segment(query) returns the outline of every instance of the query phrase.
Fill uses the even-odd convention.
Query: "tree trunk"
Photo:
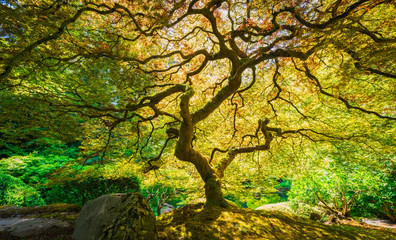
[[[194,160],[194,164],[200,175],[205,184],[204,189],[205,187],[205,194],[206,200],[205,207],[216,206],[227,207],[228,205],[223,196],[221,184],[221,176],[218,175],[213,167],[208,163],[207,159],[197,152],[192,149],[191,154]]]
[[[193,88],[189,86],[186,86],[186,92],[181,96],[180,105],[180,113],[183,119],[179,132],[179,138],[176,144],[175,151],[175,155],[179,160],[193,163],[205,184],[205,190],[206,202],[205,207],[216,206],[226,207],[229,204],[224,200],[221,188],[221,176],[217,175],[216,169],[211,166],[207,158],[191,147],[191,144],[193,137],[194,124],[198,122],[201,115],[210,114],[212,108],[207,109],[200,114],[195,114],[196,121],[193,123],[189,108],[189,99],[193,96],[194,92]],[[217,98],[223,98],[223,96],[218,96]],[[221,99],[217,101],[223,102]]]
[[[206,158],[196,151],[192,149],[189,149],[189,152],[183,151],[180,148],[176,148],[175,155],[181,160],[187,161],[193,164],[197,170],[205,184],[205,192],[206,202],[205,207],[215,206],[228,207],[226,200],[224,200],[221,186],[221,177],[217,175],[215,170],[209,163]]]
[[[226,207],[229,205],[223,197],[223,195],[221,187],[221,179],[220,179],[216,177],[211,177],[205,181],[205,192],[206,200],[205,207],[217,206]]]

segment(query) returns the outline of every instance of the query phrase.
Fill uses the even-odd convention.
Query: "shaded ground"
[[[342,239],[365,240],[396,239],[396,232],[391,230],[373,226],[352,220],[343,222],[349,225],[336,225],[328,226],[315,221],[298,217],[287,213],[276,211],[243,209],[235,207],[227,209],[220,208],[202,209],[203,204],[187,205],[168,214],[163,215],[158,218],[158,227],[161,240],[186,239],[201,239],[212,240],[223,239],[230,240],[277,239],[281,240],[288,239]]]

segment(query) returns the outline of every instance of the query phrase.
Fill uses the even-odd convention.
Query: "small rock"
[[[313,212],[311,212],[309,217],[311,220],[315,220],[316,221],[321,219],[321,215],[317,213]]]

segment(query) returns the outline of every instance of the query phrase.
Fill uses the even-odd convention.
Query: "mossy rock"
[[[125,240],[140,239],[146,240],[144,239],[156,240],[158,236],[157,235],[156,222],[155,217],[146,199],[139,193],[132,193],[128,194],[113,194],[105,195],[93,200],[89,201],[82,209],[77,220],[73,236],[73,240],[96,240],[100,239],[105,240],[114,240],[121,239]]]

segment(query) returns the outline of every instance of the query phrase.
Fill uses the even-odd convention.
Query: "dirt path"
[[[363,222],[374,226],[378,226],[386,228],[396,229],[396,224],[389,221],[390,220],[380,219],[363,219]]]

